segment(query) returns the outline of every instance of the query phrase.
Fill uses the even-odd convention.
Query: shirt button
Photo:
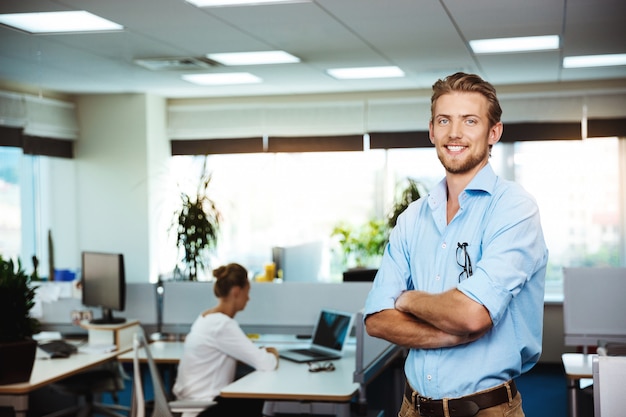
[[[438,281],[440,280],[440,275],[437,275],[435,279]]]
[[[427,380],[430,380],[428,381],[432,380],[432,376],[431,375],[427,375]]]
[[[447,246],[447,245],[446,242],[442,243],[442,247],[444,250]]]

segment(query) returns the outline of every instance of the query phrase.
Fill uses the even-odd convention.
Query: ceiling
[[[562,69],[563,56],[626,53],[626,2],[621,0],[316,0],[306,3],[298,3],[200,9],[180,0],[1,0],[0,13],[73,10],[85,10],[123,25],[124,32],[35,35],[0,26],[0,82],[44,91],[72,94],[95,93],[149,93],[170,98],[281,95],[320,93],[338,93],[429,88],[436,79],[459,70],[478,73],[496,85],[511,85],[581,81],[626,80],[626,66],[580,69]],[[204,70],[150,70],[136,64],[134,60],[153,58],[202,58],[208,53],[274,50],[284,50],[302,59],[299,64],[234,67],[213,66]],[[556,51],[497,55],[473,55],[467,41],[477,39],[553,34],[561,35],[561,49]],[[247,71],[263,79],[264,83],[252,85],[200,87],[181,80],[181,73]],[[406,74],[405,78],[369,80],[335,80],[326,74],[325,69],[343,67],[383,66],[398,65]]]

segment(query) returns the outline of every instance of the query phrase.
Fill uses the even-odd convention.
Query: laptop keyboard
[[[321,358],[326,357],[329,355],[322,353],[321,353],[308,349],[294,349],[293,352],[315,358]]]

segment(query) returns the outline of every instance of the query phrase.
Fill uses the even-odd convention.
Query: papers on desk
[[[117,348],[115,344],[86,344],[79,347],[78,351],[82,353],[107,353],[115,351]]]
[[[42,331],[38,333],[37,333],[32,336],[33,339],[39,342],[49,340],[57,340],[62,339],[62,335],[60,332],[56,331]]]

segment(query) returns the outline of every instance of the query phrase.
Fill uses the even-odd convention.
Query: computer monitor
[[[93,318],[90,323],[99,324],[109,324],[124,323],[126,318],[116,317],[113,316],[113,310],[118,311],[124,311],[126,290],[124,259],[123,254],[92,252],[86,251],[82,253],[82,299],[83,305],[90,307],[97,307],[101,308],[102,314],[100,318]]]

